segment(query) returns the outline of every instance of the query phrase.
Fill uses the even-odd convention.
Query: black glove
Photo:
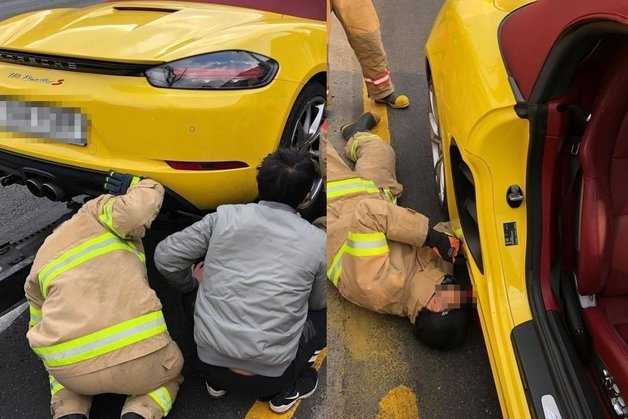
[[[430,230],[427,235],[425,242],[425,244],[433,249],[435,253],[439,255],[445,261],[452,263],[460,251],[460,241],[456,238],[435,230]]]
[[[113,195],[122,195],[126,193],[129,188],[139,182],[141,179],[140,177],[128,174],[119,173],[111,171],[106,178],[104,186],[105,191],[106,191]]]

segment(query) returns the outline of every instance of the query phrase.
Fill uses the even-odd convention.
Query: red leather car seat
[[[582,185],[578,265],[577,270],[578,290],[581,295],[595,295],[597,305],[583,310],[592,335],[594,348],[609,370],[624,397],[628,396],[628,173],[628,43],[624,42],[611,61],[603,80],[599,94],[595,101],[590,121],[582,138],[579,155],[582,171]]]

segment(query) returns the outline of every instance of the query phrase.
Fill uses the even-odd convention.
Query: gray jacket
[[[196,287],[189,268],[194,261],[204,258],[204,271],[196,302],[194,334],[199,357],[205,363],[230,368],[237,368],[268,376],[281,376],[295,357],[308,309],[317,310],[326,307],[326,234],[299,217],[289,206],[273,202],[262,201],[258,204],[221,206],[212,214],[182,231],[169,236],[158,245],[155,254],[155,265],[172,286],[183,292],[190,292]]]

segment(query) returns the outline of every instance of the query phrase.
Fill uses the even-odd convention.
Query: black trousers
[[[321,310],[309,310],[300,340],[296,356],[281,377],[270,377],[258,375],[248,376],[235,373],[228,368],[207,364],[196,357],[196,367],[209,385],[214,389],[243,394],[251,395],[261,399],[269,399],[273,396],[283,391],[292,389],[304,369],[311,366],[310,360],[316,351],[320,350],[326,346],[327,316],[326,308]],[[184,295],[184,306],[188,320],[193,326],[193,315],[196,292]]]

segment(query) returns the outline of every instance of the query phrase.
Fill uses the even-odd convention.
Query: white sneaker
[[[302,372],[295,385],[294,388],[289,391],[284,391],[272,398],[269,402],[269,406],[271,410],[277,413],[283,413],[290,409],[299,400],[310,397],[316,390],[318,382],[318,375],[316,370],[312,368],[305,368]]]
[[[318,357],[319,353],[320,355],[321,350],[316,350],[312,356],[308,361],[309,364],[311,364],[315,362]]]
[[[227,393],[228,392],[224,390],[220,390],[212,388],[207,382],[205,382],[208,393],[211,398],[218,399],[224,397]]]

